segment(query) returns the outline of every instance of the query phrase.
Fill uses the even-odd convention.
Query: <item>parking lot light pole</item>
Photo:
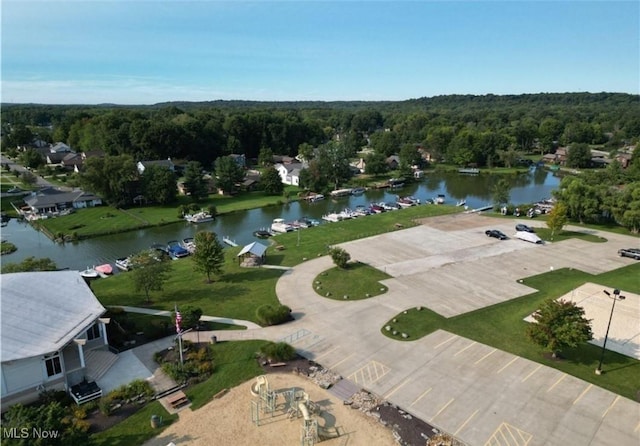
[[[614,289],[613,295],[606,290],[603,291],[608,297],[613,299],[613,302],[608,324],[605,335],[604,342],[602,347],[602,351],[598,366],[595,371],[596,375],[602,375],[602,365],[606,348],[606,345],[609,331],[615,306],[617,300],[624,300],[625,296],[621,295],[619,289]]]

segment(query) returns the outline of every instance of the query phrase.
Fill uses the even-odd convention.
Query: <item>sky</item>
[[[17,103],[70,104],[150,104],[169,101],[243,100],[272,101],[402,100],[451,94],[496,95],[534,93],[595,92],[640,93],[640,1],[426,1],[261,1],[167,0],[1,0],[1,102]]]

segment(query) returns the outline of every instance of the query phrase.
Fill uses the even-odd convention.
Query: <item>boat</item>
[[[445,195],[443,194],[438,194],[435,200],[435,203],[438,204],[443,204],[445,201]]]
[[[351,194],[354,195],[360,195],[362,194],[367,190],[363,187],[356,187],[351,190]]]
[[[460,168],[459,170],[458,168],[458,173],[471,175],[475,175],[479,174],[479,169],[477,168]]]
[[[180,244],[177,240],[167,242],[167,251],[170,256],[175,259],[185,257],[189,255],[189,251]]]
[[[97,278],[99,274],[98,273],[95,269],[96,268],[90,268],[88,266],[85,270],[80,272],[80,275],[85,278]]]
[[[331,213],[322,216],[322,219],[329,222],[338,222],[343,220],[345,218],[339,213]]]
[[[350,195],[353,189],[347,188],[344,189],[339,189],[332,191],[331,192],[331,196],[334,197],[342,197]]]
[[[400,208],[397,204],[398,203],[388,202],[381,202],[380,205],[381,206],[387,211],[389,211],[396,210]]]
[[[120,258],[116,259],[115,264],[115,266],[119,269],[123,271],[127,271],[132,268],[132,266],[131,261],[129,257],[125,258]]]
[[[194,214],[188,214],[184,216],[185,220],[189,221],[188,222],[196,224],[201,223],[212,221],[215,219],[212,215],[205,211],[201,211]]]
[[[95,267],[94,269],[100,274],[102,274],[109,275],[113,273],[113,268],[111,264],[107,263]]]
[[[403,208],[414,206],[415,206],[420,203],[420,200],[414,197],[410,196],[405,196],[407,197],[398,197],[397,202],[398,205]]]
[[[265,239],[263,238],[268,238],[274,235],[273,232],[263,228],[253,232],[253,234],[255,237]]]
[[[465,206],[466,204],[466,199],[463,199],[459,200],[456,204],[456,206],[461,207],[461,206]]]
[[[374,213],[381,213],[386,211],[386,210],[381,204],[375,203],[371,203],[369,209]]]
[[[188,252],[192,254],[195,250],[195,243],[194,238],[190,237],[187,237],[182,240],[181,244]]]
[[[307,202],[315,202],[319,201],[324,200],[325,196],[321,194],[311,193],[306,197]]]
[[[306,225],[306,227],[311,227],[320,225],[320,221],[312,218],[306,217],[302,217],[298,220],[301,224],[302,225]]]
[[[294,230],[293,226],[290,224],[285,222],[284,219],[280,218],[275,218],[277,219],[274,219],[271,225],[271,231],[277,233],[283,233],[290,232]]]

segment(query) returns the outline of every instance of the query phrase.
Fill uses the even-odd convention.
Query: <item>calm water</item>
[[[2,262],[19,262],[29,256],[52,258],[59,267],[82,270],[89,266],[112,262],[117,258],[147,249],[154,243],[164,243],[193,236],[197,230],[207,230],[215,232],[221,240],[225,236],[242,245],[257,240],[252,232],[261,228],[268,228],[274,218],[293,220],[303,216],[320,219],[324,214],[374,202],[395,201],[397,195],[412,195],[423,202],[440,194],[446,195],[446,204],[454,204],[465,198],[470,209],[491,204],[491,190],[494,182],[503,177],[495,175],[466,176],[455,173],[431,173],[422,181],[391,193],[387,190],[371,190],[362,195],[324,200],[316,203],[296,202],[280,206],[274,206],[220,216],[212,222],[195,225],[184,222],[169,225],[96,238],[75,243],[57,244],[27,224],[16,220],[11,220],[1,233],[2,239],[13,243],[19,248],[15,253],[2,257]],[[558,187],[561,178],[541,169],[532,171],[528,174],[509,177],[512,187],[509,201],[515,203],[529,203],[550,197],[553,190]]]

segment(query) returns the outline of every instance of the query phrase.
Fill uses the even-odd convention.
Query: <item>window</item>
[[[62,370],[60,356],[58,352],[49,355],[45,355],[44,360],[45,358],[45,364],[48,377],[53,377],[62,373]]]
[[[90,340],[100,338],[100,329],[98,324],[96,323],[88,329],[86,333],[87,335],[87,339]]]

